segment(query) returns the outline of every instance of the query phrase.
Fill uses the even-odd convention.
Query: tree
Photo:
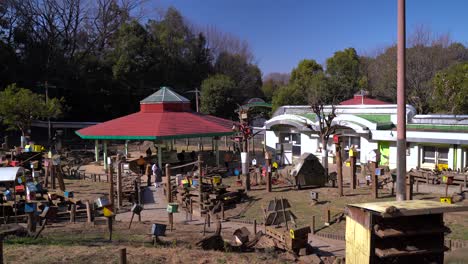
[[[465,62],[452,66],[445,70],[438,72],[432,81],[434,88],[434,92],[431,99],[431,105],[434,111],[439,113],[462,114],[468,113],[468,62]]]
[[[261,72],[257,65],[252,64],[247,61],[245,57],[239,54],[234,54],[223,52],[218,57],[214,66],[214,71],[219,74],[223,74],[230,77],[232,81],[234,81],[236,87],[234,95],[237,103],[242,104],[248,99],[256,97],[264,97],[261,89],[262,83]]]
[[[332,124],[333,121],[336,116],[335,110],[337,109],[332,105],[331,112],[325,112],[323,103],[318,102],[312,104],[311,107],[313,111],[316,115],[319,126],[319,130],[318,133],[320,137],[322,144],[322,165],[324,166],[326,174],[328,175],[328,150],[327,148],[329,137],[336,132],[336,125]]]
[[[286,105],[303,105],[307,104],[307,96],[305,92],[302,88],[295,84],[290,83],[290,84],[282,86],[278,89],[273,97],[272,102],[272,110],[274,111],[281,106]]]
[[[332,88],[328,90],[333,93],[333,97],[340,101],[347,99],[352,97],[355,92],[359,89],[360,71],[360,63],[358,55],[354,48],[349,48],[342,51],[335,52],[333,57],[327,59],[326,63],[327,65],[327,73],[332,80],[331,84],[333,84]]]
[[[0,92],[0,114],[2,122],[11,130],[20,130],[24,137],[29,130],[32,121],[36,119],[53,118],[59,117],[62,113],[62,106],[63,100],[55,98],[51,99],[50,98],[46,104],[44,97],[41,95],[34,93],[27,89],[17,87],[16,84],[12,84],[5,89],[4,91]]]
[[[201,89],[201,112],[217,116],[226,117],[233,117],[236,105],[232,97],[233,92],[235,89],[235,85],[233,81],[227,76],[218,74],[210,77],[206,79],[202,82]]]

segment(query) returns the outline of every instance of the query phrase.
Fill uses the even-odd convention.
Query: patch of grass
[[[451,229],[452,232],[446,237],[453,239],[468,240],[468,226],[464,226],[460,224],[448,223],[447,222],[447,226]]]

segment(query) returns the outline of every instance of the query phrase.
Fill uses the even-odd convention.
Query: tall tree
[[[248,62],[242,55],[223,52],[218,57],[214,66],[214,71],[217,73],[227,75],[234,81],[236,88],[234,95],[237,103],[242,104],[246,100],[255,97],[262,97],[263,95],[261,88],[262,84],[261,73],[260,69],[255,65]]]
[[[355,92],[359,89],[360,71],[360,63],[358,55],[354,48],[347,48],[346,50],[340,51],[335,52],[333,57],[329,58],[326,62],[327,68],[327,73],[333,81],[330,82],[332,85],[330,92],[334,93],[334,97],[338,100],[344,100],[352,97]]]
[[[468,113],[468,62],[456,64],[436,74],[432,81],[435,89],[431,99],[431,105],[434,111],[440,113],[464,114]]]
[[[208,114],[229,118],[234,117],[234,111],[236,107],[235,101],[233,100],[232,95],[235,89],[235,84],[228,76],[217,74],[206,79],[202,82],[201,89],[201,112]]]

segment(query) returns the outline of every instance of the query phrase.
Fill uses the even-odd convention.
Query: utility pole
[[[196,101],[196,111],[198,114],[199,110],[199,99],[200,93],[201,91],[197,88],[194,89],[196,90],[187,91],[187,93],[195,93]]]
[[[50,85],[49,85],[47,80],[43,82],[45,83],[44,84],[40,84],[37,86],[44,87],[45,91],[45,98],[46,104],[48,103],[49,99],[49,91],[48,93],[49,88],[56,88],[56,86]],[[51,126],[50,117],[47,117],[48,125],[48,144],[50,147],[51,141],[51,135],[52,131],[51,130]]]
[[[397,163],[396,196],[396,201],[402,201],[406,199],[405,187],[406,177],[406,108],[405,101],[406,97],[405,90],[406,73],[405,60],[406,37],[405,26],[405,0],[398,0],[398,19],[397,25],[398,29],[397,54]]]

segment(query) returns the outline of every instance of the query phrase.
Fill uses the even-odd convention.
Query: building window
[[[344,159],[345,160],[349,158],[349,150],[351,147],[352,146],[356,146],[357,153],[356,158],[358,162],[360,159],[361,139],[360,137],[350,136],[343,136],[342,139],[342,145],[344,148],[342,155]]]
[[[442,147],[424,146],[423,149],[423,163],[440,164],[448,164],[448,157],[449,149],[447,148]]]

